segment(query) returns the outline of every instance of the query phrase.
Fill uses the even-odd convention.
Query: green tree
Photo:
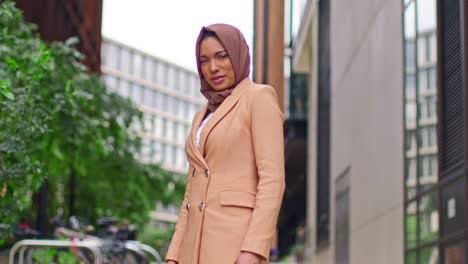
[[[148,220],[148,211],[153,209],[155,199],[168,203],[181,198],[183,183],[175,180],[172,175],[156,164],[146,164],[139,161],[137,157],[141,146],[141,140],[131,128],[135,122],[142,122],[142,114],[130,100],[108,90],[98,76],[87,73],[87,69],[80,63],[81,55],[74,47],[77,39],[71,39],[64,43],[58,42],[46,43],[38,36],[36,26],[24,22],[21,13],[10,0],[0,2],[0,223],[11,227],[20,217],[31,212],[31,196],[46,178],[50,184],[49,215],[53,215],[57,208],[64,208],[67,212],[88,217],[92,220],[99,216],[112,215],[128,219],[139,226]]]

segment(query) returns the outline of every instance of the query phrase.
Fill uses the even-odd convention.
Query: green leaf
[[[54,154],[56,158],[60,160],[64,160],[65,158],[64,154],[63,154],[58,145],[59,144],[53,144],[52,149],[51,149],[53,154]]]
[[[71,87],[72,82],[71,80],[67,80],[66,83],[65,91],[69,94],[73,95],[72,94],[72,92],[70,87]]]
[[[9,91],[5,90],[1,90],[0,92],[7,98],[11,100],[14,100],[15,98],[14,94]]]

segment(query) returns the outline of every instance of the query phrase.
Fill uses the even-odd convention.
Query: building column
[[[273,86],[277,91],[281,109],[284,112],[284,51],[285,47],[284,42],[284,0],[254,0],[254,30],[253,65],[254,69],[253,78],[255,82],[267,84]]]

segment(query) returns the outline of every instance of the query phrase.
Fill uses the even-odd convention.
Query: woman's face
[[[233,69],[232,64],[227,52],[224,47],[219,40],[215,37],[206,37],[200,44],[200,55],[199,60],[202,73],[205,79],[212,88],[216,90],[223,90],[229,88],[233,86],[235,81],[235,73]]]

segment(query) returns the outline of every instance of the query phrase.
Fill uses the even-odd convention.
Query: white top
[[[206,124],[209,119],[210,119],[213,114],[213,112],[210,112],[201,123],[199,127],[196,132],[196,141],[197,147],[200,147],[200,140],[201,132],[203,128]]]

